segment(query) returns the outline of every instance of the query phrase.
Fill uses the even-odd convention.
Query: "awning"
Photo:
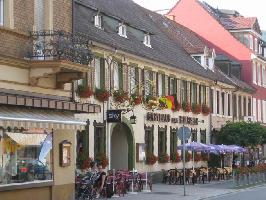
[[[86,122],[80,120],[75,118],[73,112],[66,111],[50,110],[41,109],[33,108],[25,108],[9,106],[0,106],[0,127],[8,128],[6,127],[15,128],[13,127],[28,129],[32,128],[55,129],[66,129],[81,130],[85,130]]]
[[[45,134],[32,134],[20,133],[6,132],[7,135],[18,144],[24,146],[40,146],[41,144],[45,139],[47,135]]]

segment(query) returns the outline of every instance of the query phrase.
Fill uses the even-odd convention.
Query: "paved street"
[[[250,199],[259,200],[265,200],[266,198],[266,185],[250,189],[244,190],[238,192],[225,195],[215,198],[209,198],[207,199],[214,200],[252,200]]]
[[[163,200],[161,199],[174,200],[179,199],[190,200],[205,199],[211,196],[223,195],[223,194],[235,192],[236,191],[235,189],[231,189],[232,187],[232,182],[230,181],[223,181],[225,182],[220,181],[222,182],[210,183],[206,184],[190,185],[186,186],[187,196],[183,197],[183,186],[181,185],[176,185],[158,184],[154,184],[152,193],[141,193],[133,195],[132,194],[128,194],[123,198],[121,199],[126,200],[136,200],[134,199],[143,200]]]

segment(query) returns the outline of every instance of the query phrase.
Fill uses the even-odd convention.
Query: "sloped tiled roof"
[[[220,18],[220,21],[226,29],[231,30],[248,29],[253,29],[254,24],[255,25],[257,18],[255,17],[244,17],[240,16],[238,17],[226,17]]]
[[[166,65],[212,80],[217,80],[228,84],[235,85],[227,78],[208,69],[205,69],[190,56],[190,54],[202,52],[205,46],[190,30],[172,21],[161,15],[148,10],[138,5],[131,0],[75,0],[74,11],[74,31],[83,33],[87,35],[89,39],[135,55],[159,62]],[[92,22],[93,16],[99,11],[124,22],[128,25],[139,29],[151,33],[151,44],[152,48],[147,47],[137,38],[128,31],[128,38],[121,37],[116,32],[105,26],[103,30],[95,27]],[[170,30],[171,34],[165,30]],[[175,35],[177,39],[173,39]]]

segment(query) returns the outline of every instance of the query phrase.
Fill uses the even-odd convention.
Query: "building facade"
[[[95,134],[89,140],[90,157],[98,159],[102,156],[110,160],[109,169],[136,169],[153,172],[176,167],[181,167],[180,163],[175,162],[179,159],[176,152],[177,146],[182,143],[177,137],[176,130],[184,125],[190,128],[192,133],[191,141],[196,141],[206,143],[210,143],[211,121],[220,118],[212,123],[219,128],[228,121],[233,121],[233,97],[242,95],[246,98],[251,98],[251,93],[245,90],[246,88],[254,90],[246,84],[229,77],[220,70],[216,69],[214,63],[215,51],[206,48],[202,41],[201,47],[192,53],[184,46],[191,41],[176,33],[184,32],[184,27],[175,27],[169,32],[172,21],[160,15],[143,9],[131,1],[125,2],[121,0],[109,1],[75,1],[74,12],[74,32],[86,34],[90,40],[95,58],[92,65],[94,68],[85,81],[81,80],[76,84],[82,86],[85,82],[85,87],[93,91],[95,95],[88,98],[81,98],[77,95],[77,101],[97,103],[102,100],[102,114],[90,115],[90,121],[94,121],[88,131]],[[106,123],[106,117],[107,110],[122,110],[122,123]],[[206,58],[211,62],[198,62],[196,56]],[[136,123],[131,125],[130,120],[132,116],[136,117]],[[216,111],[210,116],[211,106]],[[113,95],[108,100],[102,97]],[[116,13],[116,7],[122,8]],[[81,116],[87,118],[86,113]],[[142,160],[145,154],[146,161]],[[186,41],[184,45],[180,40]],[[125,12],[132,9],[131,13]],[[186,165],[191,166],[191,161]],[[241,103],[240,109],[244,108]],[[205,163],[197,163],[201,165]]]
[[[73,102],[72,87],[73,81],[84,77],[89,70],[89,63],[92,58],[90,50],[85,39],[72,33],[72,5],[71,1],[13,0],[0,0],[0,7],[0,193],[1,199],[9,200],[14,199],[74,199],[75,180],[76,140],[76,132],[85,130],[89,122],[76,119],[74,114],[100,112],[100,106]]]
[[[235,11],[225,10],[218,10],[211,7],[210,5],[194,0],[183,1],[181,0],[172,8],[168,14],[169,17],[174,18],[175,21],[182,24],[198,34],[212,46],[217,50],[216,52],[229,58],[229,60],[238,62],[238,67],[234,67],[234,69],[241,68],[241,73],[240,75],[241,79],[257,90],[253,95],[252,104],[252,116],[242,116],[247,120],[256,121],[264,123],[265,113],[264,105],[265,99],[265,89],[263,85],[265,60],[263,55],[264,47],[258,22],[256,18],[245,18]],[[209,30],[211,26],[212,31]]]

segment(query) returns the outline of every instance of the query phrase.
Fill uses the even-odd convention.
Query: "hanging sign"
[[[121,110],[107,110],[107,122],[110,123],[116,123],[121,122]]]

